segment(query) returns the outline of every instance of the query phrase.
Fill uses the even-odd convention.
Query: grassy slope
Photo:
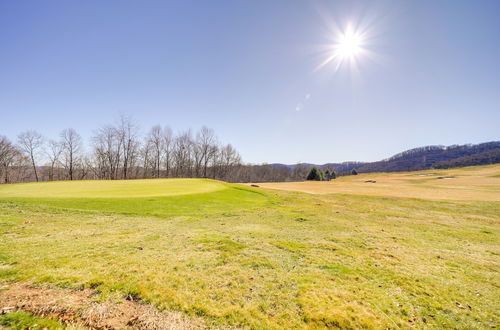
[[[496,201],[450,201],[355,195],[312,195],[295,192],[253,190],[239,186],[199,180],[198,185],[217,184],[218,188],[210,192],[187,195],[169,195],[167,187],[160,188],[159,196],[133,196],[115,198],[51,197],[50,189],[40,189],[36,198],[13,194],[12,189],[25,189],[24,185],[0,186],[0,279],[71,286],[98,287],[104,299],[114,294],[138,296],[160,307],[202,316],[215,323],[245,325],[258,328],[336,326],[349,327],[404,327],[414,324],[418,326],[472,328],[498,325],[499,220],[500,206]],[[153,191],[162,181],[147,181]]]
[[[38,198],[44,198],[48,196],[51,198],[138,198],[155,197],[176,196],[188,194],[205,193],[224,189],[225,185],[220,182],[212,180],[192,179],[157,179],[153,185],[151,180],[129,180],[101,181],[97,180],[79,181],[61,181],[38,183],[30,183],[11,185],[5,185],[0,188],[0,196]]]
[[[353,176],[344,176],[329,182],[292,182],[270,183],[259,183],[262,187],[320,194],[340,193],[375,196],[385,196],[445,200],[481,200],[500,201],[500,165],[470,167],[442,170],[431,170],[415,172],[380,173],[370,173]],[[375,180],[375,184],[364,181]]]

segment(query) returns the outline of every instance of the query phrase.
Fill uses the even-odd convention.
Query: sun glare
[[[349,29],[342,35],[340,37],[336,46],[336,50],[337,55],[341,58],[350,58],[354,57],[360,53],[362,48],[361,49],[362,43],[361,36],[353,31]]]
[[[367,50],[365,49],[366,43],[366,34],[357,29],[353,28],[352,25],[348,25],[345,29],[336,31],[332,35],[332,43],[326,46],[326,59],[316,68],[320,69],[331,62],[335,63],[335,70],[337,70],[344,65],[348,65],[352,70],[357,70],[358,61],[363,55],[367,54]]]

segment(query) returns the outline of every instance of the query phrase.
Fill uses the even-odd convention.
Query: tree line
[[[194,133],[190,130],[175,132],[169,127],[157,125],[150,128],[145,134],[141,134],[138,125],[128,117],[122,116],[116,124],[102,126],[95,130],[86,145],[77,130],[69,128],[60,132],[58,139],[47,139],[33,129],[20,133],[14,142],[0,134],[0,183],[64,180],[104,179],[174,178],[179,177],[208,178],[233,182],[273,182],[312,180],[330,180],[343,175],[352,175],[361,172],[412,170],[499,163],[500,142],[496,141],[474,145],[452,146],[430,146],[409,150],[382,161],[369,163],[349,162],[337,164],[332,162],[321,166],[301,163],[294,165],[272,164],[243,164],[240,155],[231,144],[224,144],[220,142],[213,129],[203,127]]]
[[[224,144],[220,142],[213,129],[203,127],[194,133],[190,130],[175,133],[170,127],[157,125],[152,127],[145,135],[141,135],[138,125],[131,119],[123,116],[116,124],[103,126],[95,130],[87,146],[78,132],[71,128],[62,130],[58,139],[47,139],[36,131],[30,130],[20,133],[14,143],[6,137],[0,135],[0,177],[2,183],[62,180],[103,179],[175,178],[175,177],[208,178],[230,181],[235,181],[241,170],[241,156],[231,144]]]

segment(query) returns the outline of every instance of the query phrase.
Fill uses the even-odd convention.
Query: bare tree
[[[189,177],[192,175],[191,173],[193,150],[193,141],[191,131],[187,130],[177,136],[175,140],[173,153],[175,158],[176,174],[177,177]]]
[[[11,162],[7,160],[10,158],[11,148],[13,147],[11,142],[4,136],[0,136],[0,164],[2,167],[2,174],[3,180],[6,184],[8,181],[8,166]]]
[[[53,140],[48,141],[48,150],[46,154],[49,160],[49,180],[52,181],[54,180],[54,172],[56,164],[58,164],[63,150],[63,147],[61,143]]]
[[[82,140],[80,135],[73,129],[69,128],[62,131],[61,134],[61,142],[63,147],[64,165],[67,171],[69,180],[73,180],[75,176],[74,175],[76,165],[79,163],[82,149]]]
[[[151,159],[151,145],[148,140],[146,140],[140,149],[140,156],[142,159],[142,178],[149,178]]]
[[[2,166],[3,174],[3,179],[4,183],[9,183],[9,177],[10,167],[18,156],[21,154],[16,147],[12,144],[10,140],[3,136],[0,136],[0,165]]]
[[[84,156],[80,158],[78,163],[79,169],[79,171],[78,180],[82,180],[88,177],[88,175],[92,167],[91,163],[91,159],[87,156]]]
[[[209,163],[216,154],[217,150],[217,139],[213,130],[204,126],[200,130],[197,135],[197,139],[196,140],[197,146],[201,152],[200,163],[203,167],[203,177],[207,179],[207,171]]]
[[[196,177],[200,177],[200,173],[202,165],[203,160],[203,156],[202,149],[200,143],[198,143],[198,139],[197,138],[194,142],[193,140],[192,149],[193,160],[194,170],[194,176]]]
[[[163,132],[160,124],[152,127],[148,135],[147,142],[148,146],[150,147],[151,155],[153,162],[153,174],[156,178],[160,178],[161,163],[164,146]]]
[[[213,161],[213,165],[214,169],[213,176],[214,180],[216,178],[224,180],[231,180],[231,175],[233,170],[241,164],[241,157],[231,144],[219,147],[219,148],[216,156]]]
[[[138,134],[138,126],[134,123],[130,117],[121,116],[119,124],[117,128],[117,133],[119,141],[122,145],[121,149],[123,154],[122,169],[122,173],[123,179],[127,179],[129,175],[129,171],[135,164],[139,148],[139,143],[137,138]]]
[[[33,130],[29,130],[18,135],[18,143],[21,149],[30,159],[35,177],[35,178],[38,183],[39,179],[36,163],[36,158],[39,154],[40,150],[43,146],[44,140],[41,134]]]
[[[100,177],[113,180],[117,178],[118,171],[120,164],[122,153],[121,149],[123,145],[121,136],[116,128],[111,126],[104,126],[97,130],[92,138],[94,149],[94,153],[96,160],[101,172]]]
[[[166,177],[169,177],[171,169],[172,163],[173,154],[174,140],[172,129],[170,127],[166,126],[163,130],[163,155],[165,166],[166,173]]]

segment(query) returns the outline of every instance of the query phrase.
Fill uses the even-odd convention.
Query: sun
[[[362,38],[360,34],[356,32],[349,28],[348,28],[345,33],[341,34],[336,45],[335,53],[342,59],[354,58],[361,53],[362,49]]]
[[[367,41],[366,38],[366,32],[355,28],[349,23],[345,28],[336,30],[331,36],[331,43],[325,47],[325,57],[326,57],[316,69],[317,71],[331,62],[335,64],[335,72],[343,66],[348,66],[353,70],[357,70],[358,63],[361,58],[369,53],[366,48]]]

